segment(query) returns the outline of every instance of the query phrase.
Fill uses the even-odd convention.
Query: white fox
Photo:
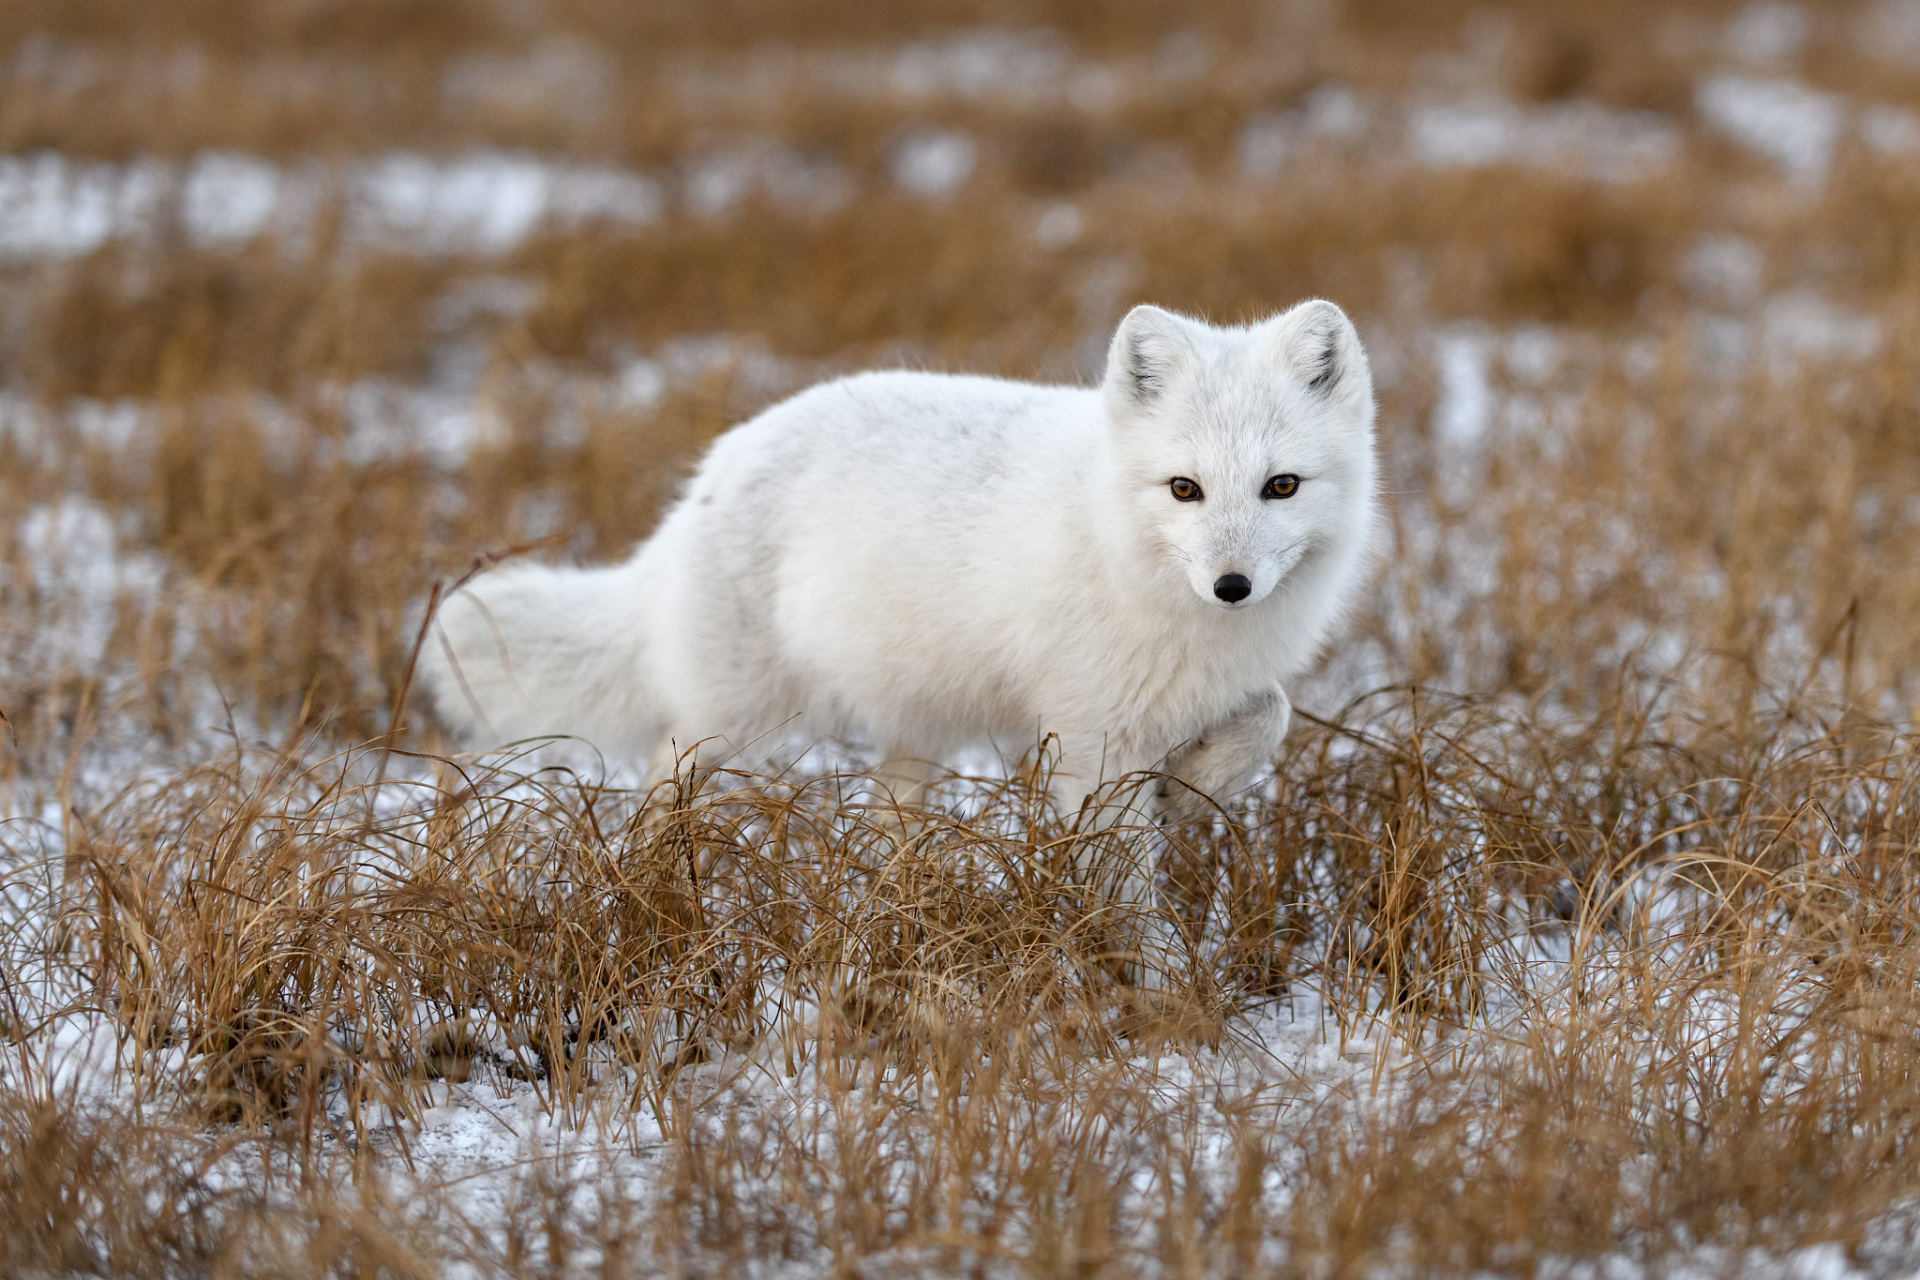
[[[1231,794],[1271,760],[1292,715],[1282,684],[1305,669],[1350,603],[1368,564],[1377,508],[1371,375],[1355,329],[1336,305],[1312,300],[1257,325],[1224,329],[1141,305],[1118,326],[1100,389],[912,372],[869,373],[821,383],[717,438],[659,529],[624,563],[590,570],[521,565],[490,571],[444,602],[420,660],[424,684],[444,722],[471,741],[571,734],[611,753],[650,757],[649,781],[671,777],[680,753],[697,747],[703,763],[782,741],[848,738],[877,749],[897,797],[911,800],[958,751],[983,745],[1017,757],[1050,734],[1057,738],[1052,794],[1069,814],[1105,780],[1156,769],[1211,797]],[[1163,810],[1198,804],[1182,788],[1161,786]]]

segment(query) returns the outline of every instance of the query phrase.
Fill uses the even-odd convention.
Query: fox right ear
[[[1109,394],[1127,405],[1144,408],[1155,402],[1164,394],[1177,374],[1192,360],[1194,350],[1180,317],[1150,304],[1133,308],[1119,324],[1109,350],[1105,379]]]
[[[1273,343],[1283,359],[1309,392],[1328,399],[1371,394],[1370,374],[1357,332],[1347,315],[1334,303],[1317,299],[1300,303],[1271,322]]]

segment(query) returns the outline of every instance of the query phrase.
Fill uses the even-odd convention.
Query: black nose
[[[1246,598],[1251,594],[1252,584],[1246,576],[1237,573],[1220,576],[1213,585],[1213,591],[1217,598],[1228,603],[1236,603]]]

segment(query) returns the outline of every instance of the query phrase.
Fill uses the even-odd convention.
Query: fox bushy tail
[[[489,572],[441,601],[419,656],[420,681],[442,721],[468,743],[494,745],[547,735],[570,734],[605,750],[646,752],[650,728],[658,717],[645,667],[646,640],[640,608],[644,596],[631,563],[606,568],[576,569],[522,564]]]

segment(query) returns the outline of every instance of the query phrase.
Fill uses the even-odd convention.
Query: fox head
[[[1150,306],[1138,306],[1123,319],[1111,343],[1103,392],[1111,423],[1112,482],[1120,489],[1121,535],[1209,608],[1255,610],[1307,564],[1358,561],[1371,535],[1375,497],[1372,386],[1368,364],[1354,327],[1337,305],[1316,299],[1256,325],[1221,329]]]

